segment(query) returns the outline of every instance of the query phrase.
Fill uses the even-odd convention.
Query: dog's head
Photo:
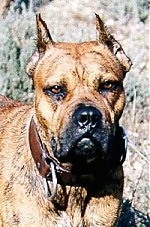
[[[60,162],[69,167],[72,172],[77,175],[87,174],[92,172],[96,172],[99,167],[105,165],[105,161],[109,160],[109,164],[116,160],[119,155],[119,141],[121,137],[119,134],[119,122],[125,103],[125,97],[123,85],[123,80],[126,74],[129,70],[131,66],[131,61],[125,54],[121,46],[108,31],[105,27],[100,17],[96,15],[97,40],[88,42],[78,43],[57,43],[53,41],[45,23],[38,14],[37,19],[37,49],[33,55],[27,67],[27,73],[32,77],[35,89],[35,110],[36,122],[42,139],[53,154]]]

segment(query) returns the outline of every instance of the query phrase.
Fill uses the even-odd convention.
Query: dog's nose
[[[75,111],[74,116],[75,123],[81,128],[89,128],[87,127],[91,128],[89,129],[94,128],[100,123],[102,116],[99,110],[96,108],[92,106],[82,106],[78,107]]]

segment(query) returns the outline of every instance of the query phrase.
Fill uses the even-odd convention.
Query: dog
[[[132,64],[119,43],[109,32],[100,17],[96,13],[96,22],[97,40],[77,43],[54,42],[45,22],[40,14],[36,16],[37,28],[37,47],[26,67],[27,74],[32,78],[35,91],[34,101],[30,104],[23,103],[15,101],[1,95],[0,100],[0,220],[0,226],[7,227],[17,226],[22,227],[43,227],[77,227],[116,226],[120,212],[122,199],[124,175],[122,166],[126,155],[126,135],[119,123],[125,104],[125,94],[123,86],[123,81],[126,74],[130,69]]]

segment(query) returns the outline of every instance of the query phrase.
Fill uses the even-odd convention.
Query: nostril
[[[96,110],[98,109],[92,109],[94,110],[90,111],[88,116],[89,118],[89,124],[92,128],[96,126],[100,121],[101,117],[100,118],[101,115],[99,111]]]
[[[84,112],[79,116],[78,121],[78,122],[80,126],[84,126],[84,125],[88,124],[88,116],[86,112]]]
[[[92,114],[91,116],[90,114],[90,121],[93,126],[95,126],[95,125],[100,119],[100,115],[96,114]]]

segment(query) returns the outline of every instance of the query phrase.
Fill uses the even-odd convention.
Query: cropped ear
[[[37,47],[40,55],[43,55],[48,47],[52,45],[53,45],[54,42],[53,41],[49,31],[45,22],[46,21],[43,21],[40,14],[36,15],[37,31]]]
[[[113,45],[112,40],[111,40],[109,35],[108,30],[104,24],[104,23],[101,18],[100,18],[98,14],[95,13],[96,19],[96,24],[97,40],[98,42],[107,46],[108,46],[108,47],[112,52],[113,50]]]
[[[107,27],[106,27],[101,19],[98,14],[95,14],[96,18],[96,25],[97,37],[97,41],[102,44],[107,46],[114,55],[116,56],[120,63],[124,72],[124,74],[129,71],[132,65],[132,63],[130,59],[125,53],[120,43],[117,41],[115,39],[109,32]]]
[[[51,36],[46,24],[41,17],[41,15],[39,14],[37,15],[36,15],[37,33],[37,47],[35,51],[31,57],[29,62],[28,63],[26,67],[26,71],[29,76],[32,77],[33,77],[35,69],[39,60],[40,59],[42,58],[47,48],[53,45],[54,43]]]

